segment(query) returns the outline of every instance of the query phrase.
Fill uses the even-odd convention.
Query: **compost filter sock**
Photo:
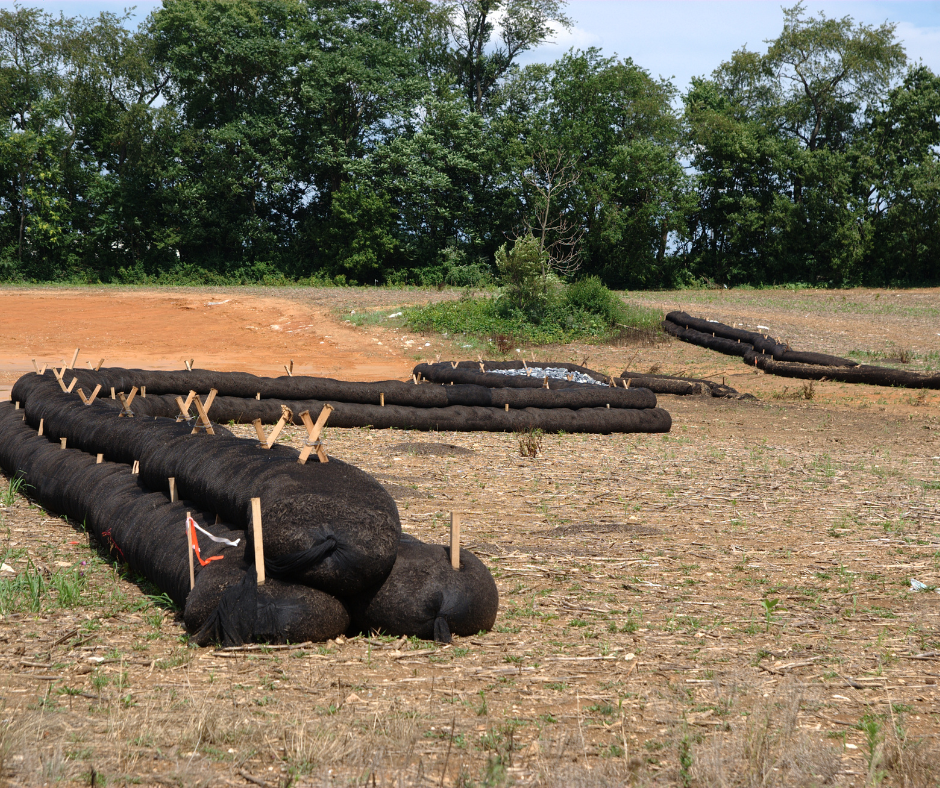
[[[255,566],[232,562],[210,573],[210,581],[191,593],[184,615],[187,628],[197,633],[193,637],[200,646],[219,643],[227,647],[252,642],[277,643],[323,641],[339,636],[349,628],[350,618],[343,604],[333,596],[297,583],[285,583],[269,578],[259,587]]]
[[[460,550],[460,569],[452,568],[449,548],[425,543],[403,533],[399,546],[397,559],[388,578],[376,589],[348,601],[354,625],[365,631],[379,631],[392,635],[412,635],[441,642],[451,642],[452,635],[467,636],[491,629],[495,621],[498,607],[498,591],[491,573],[477,557],[467,550]]]
[[[256,440],[245,440],[223,435],[191,434],[189,428],[168,419],[122,418],[110,407],[96,402],[87,406],[73,395],[64,394],[54,381],[30,373],[14,385],[14,398],[24,403],[27,422],[35,428],[42,418],[46,434],[52,439],[66,437],[70,446],[126,463],[138,460],[142,482],[155,491],[168,492],[168,478],[175,478],[179,496],[196,502],[200,509],[216,512],[226,521],[243,530],[251,530],[251,498],[261,498],[265,556],[274,574],[285,580],[297,580],[332,594],[350,595],[383,581],[394,563],[401,529],[397,508],[389,493],[370,475],[337,459],[323,464],[312,458],[303,466],[297,462],[298,451],[282,445],[263,450]]]

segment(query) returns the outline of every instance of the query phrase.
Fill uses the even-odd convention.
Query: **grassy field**
[[[796,382],[758,374],[734,359],[672,341],[640,346],[575,345],[523,350],[528,358],[584,361],[606,373],[629,368],[721,378],[755,400],[660,397],[675,422],[670,435],[545,435],[539,457],[523,457],[515,435],[326,429],[328,452],[375,474],[397,500],[406,532],[443,543],[448,512],[461,511],[466,543],[496,575],[502,603],[494,632],[445,645],[375,636],[279,649],[211,650],[191,646],[176,613],[71,525],[35,506],[0,475],[0,693],[0,778],[12,785],[549,786],[930,786],[940,784],[940,595],[940,393],[817,384],[809,393]],[[885,358],[904,350],[912,369],[935,364],[937,292],[703,291],[630,294],[640,304],[752,325],[762,321],[796,348]],[[298,293],[339,315],[408,304],[407,291],[331,290]],[[405,331],[392,323],[369,324],[389,344]],[[301,433],[290,428],[284,440],[300,446]],[[912,578],[928,588],[911,592]]]

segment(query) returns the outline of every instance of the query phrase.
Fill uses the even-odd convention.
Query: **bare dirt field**
[[[404,529],[427,541],[445,541],[447,513],[461,512],[466,543],[496,575],[502,603],[494,632],[443,645],[375,636],[281,649],[214,650],[191,647],[177,615],[70,524],[0,487],[0,785],[457,786],[483,785],[608,786],[935,786],[940,780],[940,488],[940,393],[817,382],[812,389],[749,369],[739,360],[671,340],[652,345],[519,348],[529,358],[575,361],[609,373],[630,369],[721,379],[755,399],[659,398],[674,420],[669,435],[546,435],[539,457],[522,457],[517,435],[326,429],[328,452],[375,474],[398,502]],[[306,290],[0,290],[0,367],[7,385],[38,363],[105,358],[106,364],[180,368],[186,356],[202,367],[276,374],[291,358],[302,373],[361,379],[406,376],[417,358],[474,358],[462,339],[415,336],[389,315],[401,305],[457,296],[453,291],[342,289]],[[734,291],[629,293],[630,300],[748,327],[764,326],[793,346],[918,370],[940,367],[940,291]],[[356,328],[352,310],[377,318]]]

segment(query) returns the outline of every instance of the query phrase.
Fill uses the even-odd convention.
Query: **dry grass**
[[[83,534],[16,495],[0,508],[0,557],[21,574],[30,562],[53,575],[84,565],[87,586],[80,604],[62,605],[56,592],[44,595],[37,610],[21,608],[0,618],[0,778],[13,785],[90,785],[146,785],[607,786],[937,786],[940,658],[940,595],[909,591],[910,577],[940,587],[940,465],[936,444],[940,425],[930,392],[925,406],[909,406],[906,393],[818,383],[814,400],[771,398],[782,382],[744,370],[730,384],[763,396],[758,402],[662,397],[675,422],[671,435],[544,435],[538,456],[520,457],[519,437],[509,434],[428,434],[327,428],[324,439],[329,452],[378,476],[398,501],[405,530],[429,541],[445,542],[448,512],[460,510],[466,543],[494,572],[502,597],[495,631],[442,646],[374,635],[288,649],[229,652],[191,648],[177,616],[145,595],[154,592],[90,549]],[[694,348],[673,344],[641,351],[636,368],[658,364],[668,373],[733,374],[737,365]],[[611,372],[630,359],[613,348],[569,348],[568,357]],[[289,428],[285,440],[299,446],[303,431]],[[788,330],[797,347],[820,349]]]

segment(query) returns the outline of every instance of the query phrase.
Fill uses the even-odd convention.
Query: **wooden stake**
[[[135,460],[132,467],[132,475],[138,475],[139,473],[139,461]]]
[[[93,366],[91,361],[87,359],[86,363],[90,369],[94,371],[94,366]]]
[[[543,386],[545,389],[549,389],[548,377],[546,376],[544,379]]]
[[[625,389],[629,389],[630,383],[630,379],[626,379],[623,381],[624,387]]]
[[[308,437],[298,459],[299,464],[305,464],[311,452],[315,450],[321,463],[325,463],[329,461],[328,455],[323,447],[319,437],[326,422],[334,408],[330,404],[325,404],[318,417],[317,422],[313,423],[308,410],[298,414],[308,432]]]
[[[133,401],[138,391],[136,386],[131,389],[130,394],[125,398],[124,392],[119,392],[118,395],[122,405],[122,411],[119,415],[119,417],[127,416],[128,417],[133,417],[134,415],[130,408]]]
[[[222,523],[221,518],[219,514],[216,514],[215,520],[215,524],[217,525]]]
[[[260,443],[266,447],[267,441],[262,424],[261,418],[256,418],[252,423],[254,426]]]
[[[96,464],[102,464],[103,462],[103,453],[98,453],[97,456],[96,460]]]
[[[192,590],[194,586],[195,579],[194,574],[194,557],[193,559],[194,550],[192,530],[190,523],[191,512],[186,512],[186,526],[189,562],[190,588]]]
[[[61,449],[65,450],[67,442],[67,438],[63,436],[60,440],[61,448]]]
[[[283,365],[283,369],[284,368],[288,375],[292,377],[292,371],[287,365]]]
[[[141,396],[142,398],[146,398],[146,386],[141,386]]]
[[[47,367],[45,364],[40,368],[39,373],[40,375],[44,375]]]
[[[261,398],[260,393],[259,391],[256,395],[256,400],[260,400]]]
[[[177,502],[177,493],[176,486],[175,477],[168,477],[169,487],[169,491],[171,504]]]
[[[207,410],[197,395],[194,400],[198,415],[198,422],[192,430],[192,434],[196,434],[198,430],[203,429],[209,434],[215,434],[207,413]],[[217,393],[215,389],[212,389],[207,400],[211,405],[210,400],[214,399],[215,394]]]
[[[380,406],[383,407],[385,406],[385,394],[380,392]]]
[[[72,361],[68,368],[74,368],[75,364],[76,364],[79,353],[80,348],[76,348],[76,349],[74,353]]]
[[[610,409],[610,405],[608,402],[606,405],[607,410],[608,409]]]
[[[417,385],[418,383],[418,379],[416,374],[413,374],[412,377],[414,384]]]
[[[95,371],[99,371],[105,360],[104,358],[101,358],[98,363],[95,367]]]
[[[110,388],[111,396],[111,398],[113,401],[116,397],[115,392],[115,388],[113,387]]]
[[[77,390],[79,396],[83,403],[87,406],[89,403],[87,396],[84,394],[83,390],[80,386]]]
[[[252,522],[257,583],[259,586],[264,584],[265,580],[265,573],[262,530],[261,505],[260,498],[251,498],[252,514]]]
[[[44,419],[42,418],[41,417],[40,422],[38,429],[38,435],[41,436],[43,435],[44,423]]]
[[[451,362],[451,365],[453,369],[456,369],[457,367],[457,362]]]
[[[175,400],[181,412],[181,416],[177,417],[177,420],[188,420],[192,418],[189,412],[189,408],[196,394],[195,391],[191,390],[186,398],[185,403],[180,396],[176,396]]]
[[[269,449],[273,446],[278,436],[286,424],[292,417],[292,413],[286,406],[282,406],[282,415],[276,424],[270,435],[267,439],[265,447]]]
[[[451,512],[450,547],[451,566],[458,571],[460,567],[460,525],[459,514],[455,512]]]
[[[68,387],[64,389],[66,393],[71,393],[77,381],[77,378],[73,377],[72,381]]]
[[[505,411],[508,412],[509,410],[509,404],[507,403],[505,403]]]
[[[32,361],[34,368],[37,373],[39,373],[39,368],[37,363],[35,359],[32,359]]]
[[[18,400],[15,404],[15,410],[19,410],[20,406],[20,404]]]

